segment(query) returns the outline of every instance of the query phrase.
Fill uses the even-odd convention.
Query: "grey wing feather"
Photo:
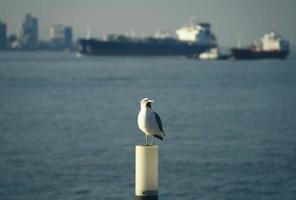
[[[155,112],[153,112],[155,117],[155,119],[158,125],[160,131],[164,133],[163,128],[163,127],[160,116]]]

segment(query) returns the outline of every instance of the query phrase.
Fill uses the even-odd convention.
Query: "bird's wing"
[[[155,119],[157,123],[159,130],[164,133],[163,128],[162,122],[160,117],[157,113],[153,111]]]

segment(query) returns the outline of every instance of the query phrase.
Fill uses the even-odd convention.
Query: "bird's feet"
[[[151,141],[150,145],[153,145],[153,135],[151,138]]]
[[[152,146],[153,144],[153,136],[151,136],[151,140],[150,144],[148,141],[148,137],[146,134],[145,138],[145,142],[144,146]]]

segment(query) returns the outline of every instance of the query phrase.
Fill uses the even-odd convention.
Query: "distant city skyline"
[[[103,36],[109,33],[125,33],[133,31],[139,36],[148,35],[152,35],[157,31],[173,31],[189,21],[193,17],[198,21],[205,21],[212,24],[212,28],[218,39],[220,46],[231,46],[236,45],[238,38],[243,46],[259,38],[265,33],[275,28],[281,35],[289,40],[292,45],[296,45],[296,28],[294,25],[296,0],[262,0],[258,1],[254,0],[221,0],[217,1],[209,0],[187,0],[183,1],[171,0],[152,0],[148,1],[140,0],[127,0],[123,1],[109,0],[87,0],[83,1],[79,0],[26,0],[22,1],[14,0],[0,0],[0,20],[7,24],[7,29],[9,34],[15,34],[18,28],[21,24],[26,14],[30,13],[38,19],[39,27],[39,39],[46,40],[50,39],[49,30],[52,25],[58,24],[62,24],[73,27],[73,35],[76,40],[79,37],[85,37],[87,28],[91,29],[93,38]]]

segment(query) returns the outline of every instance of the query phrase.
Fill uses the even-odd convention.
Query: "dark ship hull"
[[[156,39],[136,41],[103,41],[92,39],[80,39],[79,42],[80,43],[79,52],[83,54],[94,55],[131,56],[159,56],[184,55],[188,56],[198,54],[202,52],[206,51],[215,46],[196,44],[198,43],[191,43],[183,42],[173,39],[165,40],[167,39]]]
[[[262,51],[257,51],[252,49],[244,48],[234,48],[232,49],[231,50],[232,54],[235,59],[273,59],[284,59],[288,56],[289,52],[290,51],[266,51],[260,50]]]

